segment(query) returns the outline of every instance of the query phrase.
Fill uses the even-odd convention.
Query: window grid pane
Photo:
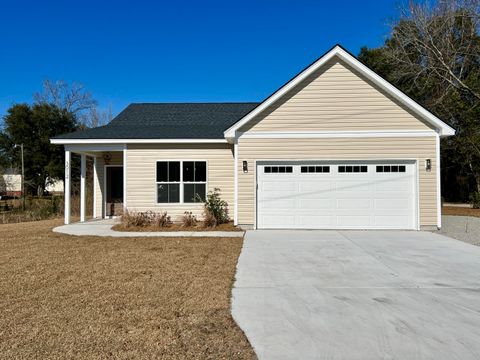
[[[263,171],[265,173],[293,173],[293,167],[291,166],[264,166]]]
[[[171,182],[180,182],[180,162],[169,162],[168,165],[168,181]]]
[[[382,172],[386,173],[390,172],[395,173],[405,173],[406,171],[406,166],[404,165],[380,165],[376,167],[376,172]]]
[[[188,184],[184,184],[184,202],[187,203],[194,203],[203,202],[205,201],[206,193],[206,185],[204,184],[200,184],[190,183]]]
[[[350,166],[338,166],[338,172],[341,173],[367,173],[368,171],[368,166],[364,165],[354,165]]]
[[[190,182],[193,188],[184,187],[183,190],[188,192],[184,196],[183,202],[201,202],[205,201],[206,195],[206,161],[200,161],[196,162],[192,161],[181,162],[179,161],[157,161],[156,166],[157,198],[157,203],[181,203],[180,192],[182,182]],[[201,200],[195,196],[197,193]],[[191,191],[189,196],[189,189]]]
[[[301,173],[329,173],[330,171],[330,166],[301,166]]]
[[[156,181],[159,182],[164,182],[168,181],[168,162],[157,162],[156,165]]]

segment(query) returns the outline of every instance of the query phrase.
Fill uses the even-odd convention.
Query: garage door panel
[[[265,224],[271,224],[278,223],[283,224],[283,228],[294,228],[295,226],[295,217],[296,216],[284,214],[286,215],[278,214],[277,214],[273,216],[267,215],[262,216],[262,223]]]
[[[305,216],[301,216],[298,225],[302,228],[308,228],[320,226],[326,228],[326,227],[330,227],[334,225],[333,218],[333,216],[329,215],[303,215]]]
[[[317,181],[314,181],[311,179],[306,180],[300,179],[300,182],[298,184],[298,190],[303,193],[319,194],[332,191],[336,188],[334,182],[330,181],[325,181],[317,179]]]
[[[410,209],[411,205],[411,201],[408,199],[403,198],[393,199],[389,198],[391,199],[374,199],[374,206],[376,210],[391,210],[398,213],[399,211],[403,210],[407,211]]]
[[[262,164],[257,167],[257,228],[351,229],[414,229],[416,222],[416,203],[415,176],[416,166],[412,162],[401,165],[376,164],[374,163],[366,164],[359,161],[345,164],[329,162],[328,166],[319,162],[313,166],[298,163],[281,165],[290,167],[289,173],[264,173]],[[329,169],[329,172],[321,172],[324,167]]]
[[[390,179],[383,179],[378,182],[375,183],[375,191],[380,192],[394,192],[398,193],[400,191],[408,191],[408,189],[411,183],[411,179],[399,179],[392,178]]]
[[[296,207],[295,206],[296,199],[293,198],[287,199],[271,198],[273,199],[266,199],[262,202],[261,207],[261,208],[266,209],[270,209],[274,208],[279,209],[285,209],[289,210]]]
[[[361,180],[355,181],[349,181],[339,180],[336,184],[335,189],[336,191],[347,194],[354,193],[363,192],[361,191],[370,192],[372,189],[372,184],[367,181],[363,180],[362,182]]]
[[[409,216],[407,215],[402,216],[396,215],[386,216],[388,215],[382,215],[380,216],[375,216],[374,219],[374,225],[379,227],[386,228],[396,228],[394,229],[403,228],[408,228],[409,224]]]
[[[370,209],[371,207],[371,200],[368,198],[360,197],[362,198],[341,199],[337,199],[336,204],[337,202],[337,209],[341,210],[346,209]],[[365,196],[363,195],[358,195],[361,196]]]
[[[332,199],[298,199],[298,204],[300,209],[320,210],[331,209],[334,202],[334,200]]]
[[[366,215],[339,215],[335,218],[337,218],[337,225],[343,228],[359,228],[364,227],[368,228],[371,224],[371,220],[370,216]]]
[[[282,181],[274,181],[276,180],[271,181],[267,181],[263,182],[262,186],[262,190],[265,191],[294,191],[296,186],[295,181],[296,180],[286,180],[282,179]]]

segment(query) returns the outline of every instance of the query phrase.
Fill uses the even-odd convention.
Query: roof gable
[[[340,46],[338,45],[332,49],[305,69],[266,99],[250,112],[224,132],[225,137],[230,141],[235,138],[238,130],[276,104],[287,94],[292,91],[307,78],[320,69],[329,63],[332,59],[337,58],[345,63],[401,104],[431,125],[442,136],[454,135],[455,130],[446,124],[426,109],[410,98],[394,86],[367,67]]]
[[[280,136],[293,131],[307,133],[350,132],[363,132],[428,131],[433,135],[435,131],[431,124],[422,119],[376,86],[341,60],[334,58],[309,76],[275,103],[238,129],[237,136],[251,136],[253,132],[258,136],[268,133]]]

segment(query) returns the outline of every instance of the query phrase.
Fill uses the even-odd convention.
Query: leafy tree
[[[456,136],[442,139],[442,184],[444,196],[449,200],[467,200],[470,191],[480,191],[480,17],[480,0],[440,0],[433,3],[420,3],[410,2],[401,12],[399,21],[393,24],[390,36],[382,47],[375,49],[362,48],[358,58],[363,62],[448,123],[457,130]]]
[[[25,104],[16,104],[9,108],[4,119],[4,127],[0,134],[0,154],[1,162],[5,164],[20,164],[20,150],[14,147],[15,144],[24,144],[25,180],[25,192],[30,193],[36,193],[43,194],[48,180],[63,179],[64,175],[64,149],[57,145],[50,144],[50,138],[60,134],[75,131],[78,127],[75,116],[71,113],[52,104],[36,104],[32,106]]]

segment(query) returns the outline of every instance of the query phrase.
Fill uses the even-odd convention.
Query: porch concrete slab
[[[193,232],[189,231],[161,232],[125,232],[112,230],[112,226],[116,224],[118,220],[114,219],[104,219],[100,220],[92,220],[84,222],[79,222],[67,225],[58,226],[53,229],[54,232],[62,233],[70,235],[83,236],[133,237],[211,237],[243,237],[244,233],[243,231],[203,231]]]
[[[233,317],[244,331],[260,359],[480,359],[480,256],[480,248],[440,235],[427,232],[399,231],[247,231],[240,257],[233,291],[232,310]]]

